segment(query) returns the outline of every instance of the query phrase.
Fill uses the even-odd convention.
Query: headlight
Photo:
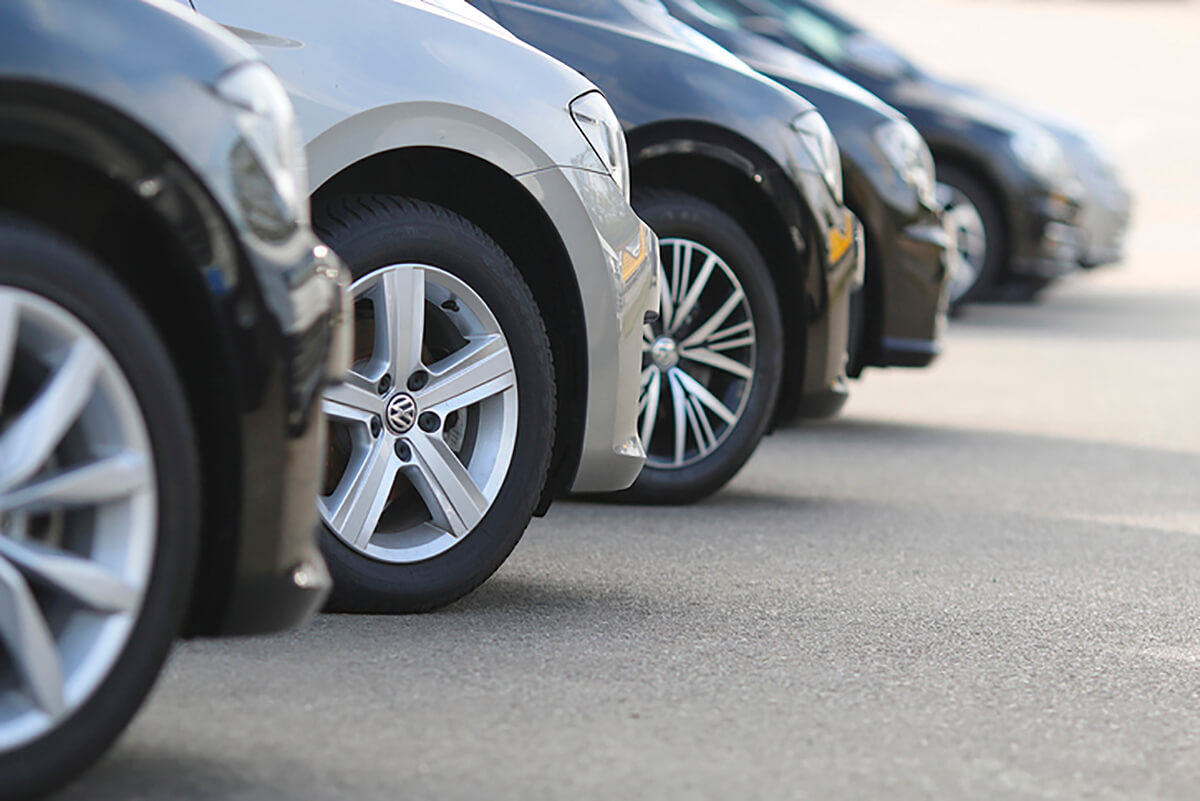
[[[286,239],[296,230],[298,223],[308,221],[307,177],[303,147],[296,124],[294,110],[282,84],[266,65],[254,61],[224,75],[216,84],[216,93],[234,108],[240,136],[231,153],[234,190],[248,225],[256,235],[268,241],[277,242]]]
[[[802,113],[794,119],[791,126],[798,135],[806,150],[813,159],[831,192],[840,204],[843,200],[842,173],[839,150],[835,139],[826,122],[816,109]]]
[[[1039,127],[1029,126],[1012,133],[1010,140],[1010,148],[1023,167],[1036,176],[1047,180],[1060,179],[1069,176],[1070,170],[1061,147],[1053,135]]]
[[[873,134],[880,151],[905,182],[916,190],[922,202],[932,208],[936,203],[936,194],[933,159],[927,144],[912,125],[903,120],[888,120],[875,127]]]
[[[577,98],[569,105],[573,119],[628,201],[630,196],[628,155],[626,141],[618,119],[608,102],[600,92],[592,91]]]

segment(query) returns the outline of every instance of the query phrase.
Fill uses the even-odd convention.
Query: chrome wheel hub
[[[639,432],[648,453],[648,467],[674,470],[696,463],[710,454],[725,441],[743,414],[752,386],[757,351],[754,320],[741,283],[730,267],[718,254],[700,243],[688,239],[673,238],[661,240],[663,267],[659,282],[662,313],[657,321],[644,329],[642,387],[639,405]]]
[[[415,400],[408,393],[397,393],[387,402],[385,418],[389,429],[396,434],[403,434],[408,432],[416,422],[418,408]]]
[[[678,364],[679,358],[678,345],[674,339],[665,336],[657,338],[649,349],[650,358],[654,365],[664,372]]]
[[[409,563],[431,558],[453,547],[477,526],[495,499],[512,464],[517,428],[517,384],[512,355],[495,315],[479,295],[454,275],[426,264],[397,264],[378,269],[351,285],[356,305],[356,361],[342,383],[326,390],[323,406],[331,425],[329,459],[324,490],[317,504],[325,524],[348,546],[372,558],[394,563]]]
[[[16,748],[52,730],[82,706],[108,676],[128,640],[150,580],[157,532],[157,493],[151,444],[141,408],[121,369],[102,341],[69,311],[35,294],[0,286],[0,752]]]

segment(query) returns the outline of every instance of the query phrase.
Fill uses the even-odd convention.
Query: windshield
[[[789,32],[802,42],[818,56],[836,67],[852,67],[883,75],[896,75],[915,71],[911,62],[892,47],[861,28],[820,6],[816,7],[802,0],[755,0],[757,6],[769,11],[769,15],[784,22]]]
[[[834,63],[841,63],[845,61],[846,51],[845,42],[848,37],[847,33],[839,29],[828,21],[804,8],[791,7],[781,9],[789,31],[821,56]]]

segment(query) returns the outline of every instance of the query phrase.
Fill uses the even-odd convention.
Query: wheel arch
[[[455,149],[427,146],[415,146],[376,152],[342,168],[322,183],[312,195],[314,209],[341,195],[365,193],[398,194],[442,206],[466,218],[486,232],[507,253],[528,284],[541,311],[551,343],[554,374],[559,400],[554,446],[548,478],[534,514],[543,515],[554,498],[569,488],[580,459],[587,415],[588,365],[586,338],[577,335],[579,320],[583,318],[583,301],[568,251],[557,229],[539,203],[510,173],[483,157]]]

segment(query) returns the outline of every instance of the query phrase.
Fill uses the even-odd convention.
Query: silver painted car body
[[[438,147],[466,153],[496,166],[515,178],[543,208],[568,251],[584,306],[583,330],[587,340],[586,415],[580,461],[570,488],[574,492],[601,492],[627,488],[639,473],[646,457],[636,429],[644,313],[657,309],[658,249],[654,234],[642,223],[573,120],[568,107],[575,98],[596,88],[586,78],[518,40],[461,0],[434,3],[415,0],[194,0],[193,6],[257,47],[288,88],[305,135],[313,191],[346,168],[375,154],[412,147]]]

